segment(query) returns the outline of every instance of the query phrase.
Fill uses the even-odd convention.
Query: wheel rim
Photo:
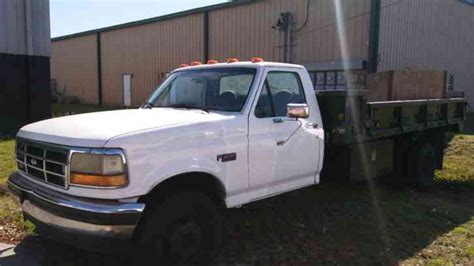
[[[200,227],[196,223],[192,221],[188,221],[180,224],[176,226],[174,230],[169,239],[170,253],[177,258],[184,261],[189,260],[196,256],[199,252],[201,246],[202,240],[202,232]]]

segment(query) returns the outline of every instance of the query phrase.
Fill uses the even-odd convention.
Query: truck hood
[[[85,147],[103,147],[109,139],[125,134],[174,126],[214,121],[225,119],[226,116],[216,113],[208,113],[198,110],[185,110],[162,108],[156,108],[152,109],[136,109],[112,111],[92,113],[68,116],[40,121],[23,127],[18,133],[18,137],[45,142],[70,146]]]

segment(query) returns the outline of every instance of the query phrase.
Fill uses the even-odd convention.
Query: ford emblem
[[[36,166],[37,162],[37,160],[35,159],[31,159],[30,161],[32,165]]]

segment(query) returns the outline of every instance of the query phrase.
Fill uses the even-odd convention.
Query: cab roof
[[[228,63],[224,62],[222,63],[208,64],[204,64],[193,66],[188,66],[176,68],[176,69],[171,72],[175,72],[185,70],[208,69],[212,68],[233,67],[244,67],[253,68],[276,67],[299,68],[297,69],[305,68],[301,65],[275,62],[258,62],[254,63],[249,61],[243,61],[241,62]]]

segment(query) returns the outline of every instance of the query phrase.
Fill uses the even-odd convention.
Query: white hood
[[[225,116],[214,113],[208,113],[198,110],[182,110],[163,108],[155,108],[153,109],[138,109],[111,111],[83,114],[50,119],[27,125],[20,130],[17,136],[20,137],[45,142],[71,146],[86,147],[103,147],[108,140],[119,135],[147,130],[169,127],[175,125],[192,124],[204,122],[222,120]]]

